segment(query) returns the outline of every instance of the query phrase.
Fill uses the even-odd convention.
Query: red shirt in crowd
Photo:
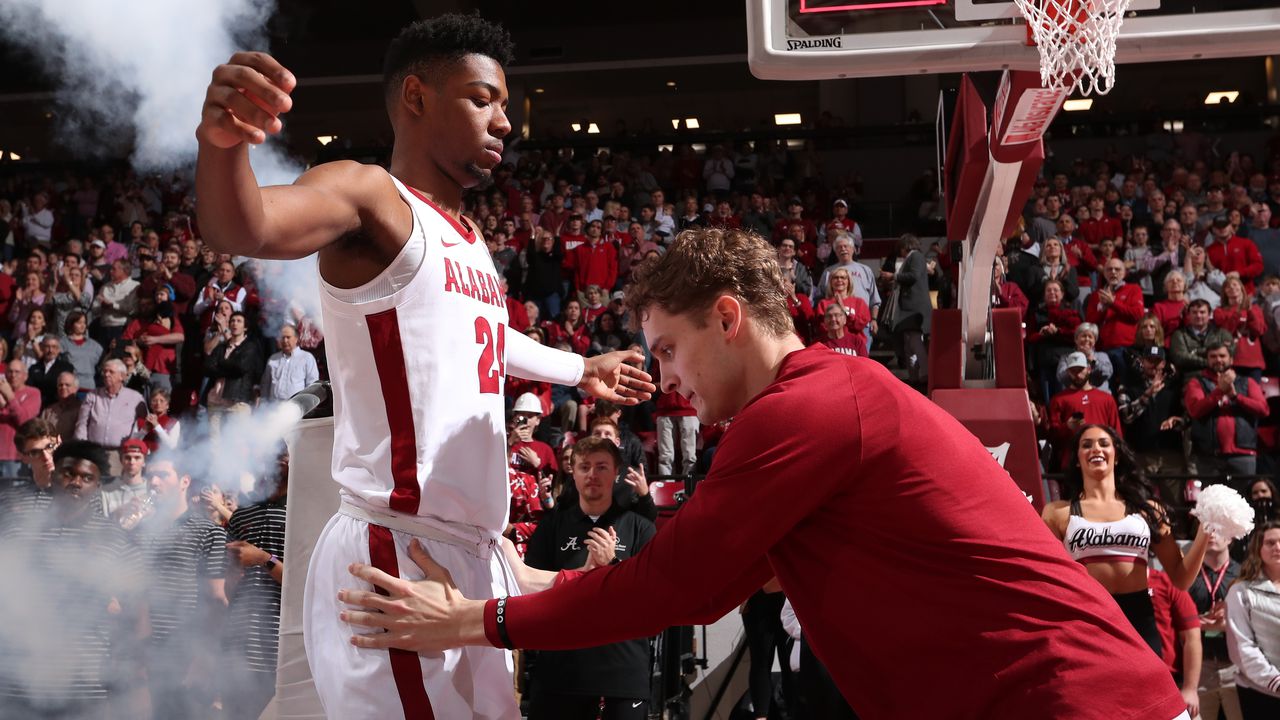
[[[1155,569],[1148,569],[1148,582],[1156,623],[1161,639],[1161,655],[1170,671],[1174,675],[1180,677],[1182,673],[1182,661],[1181,644],[1178,640],[1178,633],[1200,628],[1199,613],[1189,593],[1175,587],[1166,573]]]
[[[1104,238],[1118,239],[1123,237],[1124,233],[1122,225],[1118,219],[1104,215],[1100,218],[1087,218],[1079,224],[1079,233],[1082,238],[1091,245],[1096,245]]]
[[[1126,283],[1116,290],[1111,304],[1104,306],[1101,301],[1100,291],[1091,292],[1086,301],[1085,320],[1099,326],[1098,347],[1103,350],[1128,347],[1133,344],[1136,337],[1138,323],[1145,312],[1142,292],[1139,285],[1132,283]]]
[[[1206,253],[1213,267],[1227,274],[1237,271],[1245,287],[1246,293],[1250,294],[1254,292],[1253,280],[1264,272],[1264,263],[1257,245],[1249,239],[1234,235],[1224,246],[1219,240],[1208,246]]]
[[[1083,415],[1082,422],[1086,424],[1103,424],[1112,428],[1122,436],[1122,427],[1116,402],[1111,394],[1097,388],[1082,390],[1068,388],[1053,396],[1048,409],[1050,432],[1057,447],[1066,447],[1075,432],[1068,423],[1077,412]],[[1064,453],[1063,460],[1067,459]]]
[[[1078,284],[1083,287],[1091,287],[1090,273],[1097,269],[1097,260],[1092,250],[1087,242],[1080,238],[1072,236],[1069,241],[1063,243],[1064,252],[1068,265],[1078,270]],[[1080,253],[1077,257],[1077,248]]]
[[[856,333],[846,332],[841,338],[822,337],[820,343],[835,351],[846,355],[867,357],[868,353],[866,346],[866,337],[860,332]]]
[[[582,243],[572,250],[575,285],[581,291],[591,285],[595,285],[603,289],[606,293],[612,290],[618,278],[618,263],[617,250],[613,244],[602,241],[593,246],[589,243]],[[570,252],[566,247],[566,253]]]
[[[569,649],[652,635],[672,625],[704,624],[723,617],[775,576],[794,607],[808,641],[858,715],[866,719],[970,716],[988,718],[1072,718],[1076,720],[1173,719],[1186,705],[1160,659],[1141,641],[1112,598],[1069,556],[1010,477],[975,438],[950,415],[869,359],[847,357],[816,346],[786,356],[774,381],[737,413],[720,443],[713,468],[689,500],[637,557],[586,573],[573,573],[546,592],[507,599],[504,626],[516,648]],[[486,638],[499,646],[494,599],[485,608]]]
[[[1166,348],[1170,346],[1173,333],[1183,325],[1184,315],[1188,302],[1184,300],[1179,301],[1167,300],[1156,301],[1152,309],[1153,314],[1159,319],[1164,333],[1164,344]]]
[[[1233,366],[1239,368],[1265,368],[1266,364],[1260,340],[1266,330],[1266,323],[1260,306],[1252,303],[1247,310],[1218,307],[1213,314],[1214,324],[1232,334],[1236,339]]]

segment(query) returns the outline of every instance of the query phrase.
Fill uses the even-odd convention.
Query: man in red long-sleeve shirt
[[[1211,227],[1214,242],[1206,248],[1207,256],[1214,267],[1224,273],[1237,272],[1245,286],[1246,293],[1254,293],[1254,280],[1264,272],[1264,263],[1258,247],[1252,240],[1236,235],[1236,230],[1227,217],[1223,216],[1213,220]]]
[[[444,569],[415,547],[411,552],[428,579],[413,583],[358,564],[352,573],[388,592],[343,591],[339,599],[354,607],[342,616],[355,626],[391,628],[391,632],[353,636],[357,648],[398,647],[418,653],[471,644],[560,650],[640,637],[673,625],[708,623],[724,615],[775,576],[791,601],[808,641],[858,715],[864,718],[980,718],[1167,719],[1185,716],[1186,705],[1159,658],[1142,643],[1115,603],[1051,534],[1009,476],[956,420],[873,361],[803,346],[793,331],[771,246],[750,232],[705,229],[683,234],[664,256],[636,268],[626,301],[663,367],[662,389],[686,396],[706,424],[733,418],[707,477],[691,498],[637,557],[586,573],[562,577],[547,592],[486,602],[462,598]]]
[[[617,248],[611,243],[603,240],[603,221],[595,220],[588,224],[585,243],[579,245],[570,252],[573,257],[572,266],[574,270],[575,286],[580,292],[592,285],[599,286],[606,293],[610,292],[616,283],[618,275],[618,265]]]
[[[1125,283],[1126,266],[1121,258],[1111,258],[1103,268],[1104,282],[1098,290],[1089,294],[1085,304],[1085,320],[1099,326],[1098,348],[1105,351],[1121,351],[1134,343],[1138,324],[1145,312],[1141,287],[1135,283]],[[1122,354],[1113,353],[1119,357],[1113,357],[1113,367],[1122,368],[1127,367]]]
[[[1184,388],[1184,404],[1191,419],[1190,429],[1193,451],[1189,469],[1190,473],[1251,475],[1256,471],[1257,422],[1269,414],[1269,408],[1258,383],[1246,376],[1238,376],[1231,367],[1232,360],[1231,351],[1224,343],[1213,343],[1206,348],[1207,368],[1200,374],[1190,378]]]
[[[1097,424],[1112,427],[1117,434],[1122,434],[1122,426],[1117,404],[1110,393],[1094,387],[1090,381],[1091,363],[1083,352],[1073,352],[1067,356],[1066,364],[1069,386],[1054,396],[1049,405],[1048,417],[1050,436],[1056,448],[1066,448],[1070,446],[1070,440],[1079,429],[1085,425]],[[1066,468],[1069,453],[1062,453],[1060,457],[1061,467]]]

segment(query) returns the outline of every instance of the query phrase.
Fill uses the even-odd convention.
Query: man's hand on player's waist
[[[385,595],[363,590],[341,590],[337,599],[352,608],[341,613],[341,619],[351,625],[381,631],[370,634],[354,634],[350,643],[361,648],[397,648],[420,653],[430,653],[467,645],[486,645],[483,623],[484,601],[466,599],[454,584],[449,571],[432,559],[415,539],[410,545],[409,555],[425,573],[425,580],[409,581],[394,577],[369,565],[354,563],[348,568],[355,577],[385,591]]]
[[[633,350],[610,352],[585,359],[583,377],[578,386],[597,398],[625,405],[634,405],[649,399],[656,390],[650,375],[641,368],[644,360],[643,352]]]

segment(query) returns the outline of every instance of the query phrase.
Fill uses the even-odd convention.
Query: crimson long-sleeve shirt
[[[1098,347],[1103,350],[1128,347],[1133,344],[1136,337],[1137,325],[1145,312],[1142,293],[1139,284],[1127,283],[1114,292],[1113,302],[1109,305],[1102,305],[1099,291],[1091,292],[1086,301],[1085,320],[1099,326]]]
[[[721,441],[713,468],[689,501],[637,557],[560,583],[544,593],[508,599],[504,624],[515,646],[533,649],[570,649],[654,634],[670,625],[710,623],[735,607],[773,576],[778,577],[814,650],[861,718],[981,717],[990,720],[1060,717],[1082,720],[1172,718],[1186,707],[1159,658],[1141,641],[1110,596],[1066,552],[1010,478],[978,441],[950,415],[896,379],[878,363],[814,346],[788,355],[773,382],[741,410]],[[499,644],[494,600],[484,613],[487,638]]]
[[[595,285],[603,289],[606,294],[610,292],[616,283],[618,275],[618,264],[617,251],[613,244],[602,241],[593,246],[588,242],[578,246],[570,254],[574,257],[573,265],[576,289],[584,290],[591,285]]]
[[[1206,249],[1206,253],[1213,266],[1224,273],[1238,272],[1245,286],[1246,293],[1252,294],[1254,290],[1253,280],[1264,272],[1264,262],[1257,246],[1252,240],[1234,235],[1225,245],[1216,241]]]

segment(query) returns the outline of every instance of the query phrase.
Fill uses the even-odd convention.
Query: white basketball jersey
[[[385,282],[382,276],[357,289],[339,289],[321,280],[323,328],[334,399],[335,420],[332,474],[350,500],[377,509],[475,526],[491,534],[504,530],[509,509],[504,412],[506,305],[484,238],[446,214],[420,193],[391,178],[413,213],[413,231],[400,256],[423,247],[421,263],[402,286],[386,297],[363,301],[360,290]]]

